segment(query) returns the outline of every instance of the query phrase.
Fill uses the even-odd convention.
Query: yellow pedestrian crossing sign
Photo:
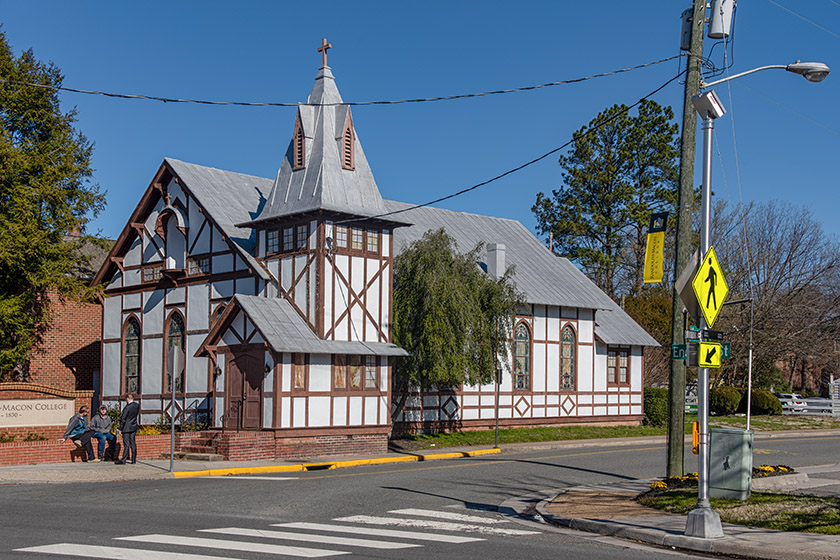
[[[722,356],[721,344],[713,342],[699,342],[698,367],[717,368],[721,368]]]
[[[715,321],[719,314],[728,293],[728,288],[721,268],[715,255],[714,248],[710,247],[703,259],[693,281],[692,286],[701,310],[709,328],[713,327]]]

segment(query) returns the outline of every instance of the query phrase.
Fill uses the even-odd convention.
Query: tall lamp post
[[[710,466],[708,421],[709,367],[698,367],[698,416],[700,436],[698,464],[698,496],[697,507],[688,514],[685,532],[687,536],[706,538],[722,537],[723,533],[719,515],[711,509],[709,497],[709,474]],[[711,247],[710,229],[711,221],[712,134],[714,129],[714,120],[725,114],[725,109],[714,91],[708,91],[693,97],[692,102],[702,119],[703,147],[701,210],[701,240],[700,255],[706,255]],[[811,82],[820,82],[831,72],[828,66],[822,63],[803,63],[798,61],[794,64],[763,66],[709,83],[700,82],[700,88],[704,89],[736,78],[766,69],[782,69],[801,75]],[[706,329],[706,320],[701,317],[699,326],[701,331]]]

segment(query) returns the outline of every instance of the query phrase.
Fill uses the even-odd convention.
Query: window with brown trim
[[[365,366],[365,389],[374,389],[378,387],[378,356],[367,356]]]
[[[351,233],[351,250],[362,251],[364,248],[364,229],[353,227]]]
[[[212,328],[224,312],[226,308],[226,304],[221,302],[213,311],[211,315],[210,322],[210,327]]]
[[[279,238],[280,232],[277,230],[269,230],[266,234],[266,254],[275,253],[279,251]]]
[[[292,388],[295,390],[306,390],[306,365],[305,354],[299,353],[292,353]]]
[[[203,256],[199,257],[190,257],[188,260],[188,275],[195,276],[205,274],[210,274],[211,270],[211,261],[209,256]]]
[[[630,381],[629,349],[623,348],[618,348],[608,347],[607,370],[607,383],[613,385],[628,385]]]
[[[292,251],[294,248],[294,228],[283,228],[283,251],[286,252]]]
[[[336,247],[347,248],[348,240],[348,228],[345,226],[336,226],[336,233],[335,231],[336,239]]]
[[[124,334],[123,349],[124,347],[124,392],[135,393],[140,393],[140,371],[141,363],[140,359],[141,345],[141,334],[140,325],[136,318],[130,317],[126,323]]]
[[[375,230],[367,230],[366,234],[367,244],[366,242],[368,252],[379,253],[379,231]]]
[[[562,330],[560,349],[560,389],[566,391],[571,391],[575,389],[575,381],[576,361],[575,357],[576,349],[576,337],[574,331],[571,326],[567,326]]]
[[[343,355],[334,355],[333,374],[333,388],[338,389],[346,389],[346,357]]]
[[[184,379],[186,359],[183,359],[181,364],[177,364],[177,371],[171,371],[174,365],[174,361],[171,357],[176,349],[180,349],[183,357],[186,358],[183,352],[185,348],[185,326],[183,317],[179,312],[175,311],[170,316],[166,333],[166,346],[165,367],[166,375],[165,380],[164,393],[170,392],[172,387],[172,377],[174,374],[174,389],[176,393],[184,392]]]
[[[162,263],[155,263],[157,264],[144,265],[142,269],[142,283],[148,283],[157,282],[161,279],[162,275]]]
[[[529,390],[531,377],[531,337],[529,329],[524,322],[520,322],[515,328],[514,337],[513,381],[515,390]]]
[[[300,224],[296,226],[296,241],[295,248],[298,250],[307,248],[308,230],[308,224]]]
[[[378,390],[379,386],[380,365],[379,358],[375,356],[347,355],[333,355],[333,389],[356,391],[371,390]]]

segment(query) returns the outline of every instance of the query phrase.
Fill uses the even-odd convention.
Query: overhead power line
[[[456,197],[477,189],[521,170],[540,161],[557,152],[569,146],[574,142],[574,138],[562,145],[547,152],[542,155],[512,169],[504,172],[494,177],[459,191],[428,202],[408,207],[408,208],[393,211],[370,217],[375,219],[389,216],[436,204]],[[645,100],[651,97],[681,77],[688,70],[682,70],[673,77],[631,105],[609,117],[593,125],[587,132],[594,131],[618,118],[640,104]],[[353,220],[345,220],[337,223],[349,222]]]
[[[820,25],[815,22],[788,8],[784,6],[773,0],[767,0],[772,4],[784,10],[808,23],[834,36],[835,37],[840,38],[840,34],[838,34]]]
[[[345,105],[355,106],[382,105],[444,101],[515,93],[571,84],[628,72],[648,67],[670,61],[685,55],[680,54],[671,57],[639,65],[584,77],[531,86],[492,91],[437,97],[396,100],[369,101],[326,104],[316,104],[324,106]],[[184,103],[210,105],[260,107],[295,107],[308,104],[302,103],[215,101],[128,94],[79,89],[40,84],[0,78],[0,82],[57,91],[124,99],[159,101],[165,103]]]

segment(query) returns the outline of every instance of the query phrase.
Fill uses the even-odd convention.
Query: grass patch
[[[661,435],[666,433],[666,429],[647,426],[562,426],[558,427],[542,427],[503,429],[499,430],[499,444],[564,440],[634,437]],[[475,446],[493,445],[495,441],[495,434],[493,430],[472,431],[430,434],[405,435],[398,439],[398,443],[413,443],[415,448],[419,449],[433,447]]]
[[[508,428],[499,430],[499,444],[571,440],[655,436],[666,435],[666,429],[649,426],[595,426],[576,425],[568,426],[522,428]],[[488,446],[495,444],[494,430],[478,430],[474,431],[409,435],[402,436],[392,441],[396,446],[411,450],[417,450],[435,447]],[[758,431],[773,431],[840,428],[840,419],[831,417],[787,416],[752,416],[751,421],[751,428]],[[711,417],[709,423],[710,427],[730,428],[745,428],[746,420],[745,416],[727,416],[723,417]],[[685,433],[691,435],[691,423],[697,420],[697,415],[686,415]]]
[[[834,498],[772,493],[753,493],[747,501],[711,498],[711,506],[720,516],[722,522],[775,530],[835,535],[840,534],[840,499]],[[663,491],[652,491],[639,496],[638,501],[643,505],[672,513],[684,515],[697,507],[697,489],[674,489]]]

